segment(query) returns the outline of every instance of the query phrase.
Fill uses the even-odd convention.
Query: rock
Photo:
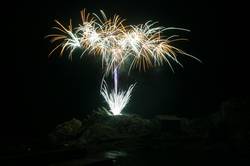
[[[92,122],[91,121],[91,125],[89,125],[90,123],[85,120],[86,124],[88,124],[88,127],[85,127],[85,129],[82,134],[81,138],[85,139],[89,142],[103,141],[119,139],[123,139],[142,136],[149,134],[153,132],[155,127],[154,123],[150,120],[144,119],[136,115],[120,115],[116,116],[112,116],[106,117],[102,120],[101,121],[100,117],[96,117],[97,119],[95,123],[92,118],[90,118]]]
[[[49,138],[52,143],[59,144],[64,144],[69,141],[72,140],[76,139],[80,134],[82,131],[82,123],[81,121],[76,119],[73,119],[71,120],[58,125],[55,130],[51,133],[49,134]]]
[[[56,128],[50,135],[50,138],[54,144],[65,145],[70,146],[77,145],[79,141],[81,145],[103,141],[114,140],[126,139],[128,138],[145,136],[151,134],[159,130],[159,125],[155,121],[147,119],[142,118],[137,115],[125,115],[111,116],[101,110],[99,110],[94,112],[85,118],[82,122],[76,119],[72,119],[72,120],[59,125]]]
[[[83,132],[80,138],[86,140],[88,143],[93,142],[97,142],[106,140],[115,138],[117,135],[117,131],[113,128],[107,125],[99,123],[97,123],[90,126]]]
[[[248,98],[243,99],[237,98],[239,99],[231,99],[226,101],[222,103],[221,110],[223,114],[223,118],[227,131],[228,135],[228,139],[230,140],[232,144],[238,148],[246,147],[246,144],[250,144],[250,139],[249,135],[250,131],[250,99]]]
[[[161,129],[164,131],[171,132],[180,132],[181,130],[181,123],[182,119],[178,117],[171,115],[157,115],[156,118],[157,119],[159,120],[161,125]]]

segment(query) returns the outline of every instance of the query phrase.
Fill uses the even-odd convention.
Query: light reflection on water
[[[123,151],[107,151],[109,152],[105,152],[104,155],[106,158],[112,159],[116,159],[120,157],[126,157],[127,155],[127,153]]]

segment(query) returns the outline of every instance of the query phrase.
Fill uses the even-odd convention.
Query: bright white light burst
[[[59,21],[55,20],[58,26],[52,27],[60,33],[51,34],[46,37],[50,37],[52,42],[59,42],[55,48],[51,51],[50,55],[57,49],[61,48],[60,55],[62,55],[65,50],[69,50],[69,57],[71,57],[74,50],[78,48],[83,48],[82,57],[87,51],[89,55],[101,56],[102,60],[102,64],[105,69],[104,76],[108,75],[110,73],[114,75],[114,89],[109,94],[106,83],[101,86],[100,92],[108,104],[113,115],[119,115],[128,102],[132,91],[134,87],[132,84],[127,91],[118,91],[118,72],[122,65],[128,65],[128,73],[132,68],[136,68],[139,70],[145,70],[149,68],[163,65],[165,61],[173,71],[169,58],[170,59],[181,65],[177,58],[177,54],[185,55],[193,58],[199,61],[198,59],[180,49],[173,46],[174,42],[188,39],[181,38],[177,35],[172,35],[168,37],[163,36],[163,32],[173,30],[190,31],[182,28],[156,26],[157,22],[149,21],[143,24],[135,25],[124,25],[124,19],[116,15],[110,18],[106,17],[105,13],[101,9],[101,17],[94,13],[93,14],[87,13],[84,8],[81,12],[81,17],[82,23],[77,27],[73,29],[72,26],[71,19],[67,30]]]
[[[112,115],[121,115],[121,111],[122,111],[129,101],[131,96],[131,93],[135,85],[135,84],[130,85],[130,86],[127,91],[111,90],[111,91],[109,94],[108,88],[106,84],[107,83],[104,83],[101,88],[101,94],[104,98],[105,100],[108,104],[109,108],[109,113],[110,111]]]

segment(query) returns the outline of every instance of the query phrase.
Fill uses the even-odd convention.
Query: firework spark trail
[[[105,81],[104,84],[102,86],[101,91],[100,89],[101,94],[107,103],[108,103],[110,111],[112,115],[121,115],[121,112],[125,106],[126,106],[130,99],[132,91],[135,85],[135,84],[130,85],[127,91],[119,91],[111,90],[110,94],[106,83]]]
[[[59,30],[63,34],[56,34],[48,35],[51,39],[52,43],[61,39],[61,43],[50,53],[52,53],[61,46],[61,55],[65,50],[70,49],[70,56],[77,47],[85,48],[82,55],[87,52],[92,55],[101,56],[103,60],[103,66],[105,66],[105,73],[113,72],[114,68],[118,67],[128,59],[130,59],[132,63],[130,65],[130,70],[134,67],[145,70],[148,68],[162,65],[164,61],[171,66],[168,57],[179,64],[176,56],[177,53],[189,56],[198,60],[198,59],[171,45],[173,42],[188,39],[178,38],[178,35],[173,35],[167,38],[162,35],[163,32],[170,30],[175,30],[190,31],[186,29],[171,27],[166,28],[161,26],[154,26],[158,23],[156,22],[149,21],[144,24],[136,25],[129,25],[127,26],[123,25],[124,20],[116,15],[112,18],[108,19],[102,10],[101,12],[103,19],[96,14],[91,15],[85,11],[81,11],[82,23],[73,32],[71,20],[68,30],[59,21],[55,21],[58,25],[55,29]]]
[[[156,22],[149,21],[144,24],[136,25],[132,25],[124,26],[124,20],[116,15],[109,19],[101,9],[101,17],[94,13],[90,14],[84,9],[81,13],[82,24],[73,30],[71,20],[67,30],[59,21],[55,21],[58,26],[53,28],[61,33],[49,35],[46,37],[50,37],[52,42],[60,41],[60,43],[53,49],[49,55],[61,47],[60,55],[62,55],[65,50],[69,50],[69,57],[71,57],[73,52],[76,48],[83,48],[82,57],[87,52],[91,55],[102,56],[102,64],[105,69],[104,76],[112,73],[114,81],[114,88],[115,90],[108,94],[106,83],[103,86],[104,77],[101,84],[101,93],[107,102],[112,112],[112,109],[122,109],[118,111],[116,110],[113,112],[121,112],[127,103],[134,85],[131,85],[127,91],[119,91],[118,86],[118,76],[119,68],[126,62],[127,65],[130,61],[128,73],[130,73],[132,68],[137,68],[140,70],[145,70],[151,67],[159,66],[166,62],[173,71],[169,58],[170,59],[181,65],[177,58],[177,54],[185,55],[193,58],[199,61],[200,60],[172,45],[173,42],[188,39],[179,38],[179,35],[173,35],[167,38],[162,35],[163,32],[170,30],[190,31],[186,29],[171,27],[166,28],[161,26],[154,26],[158,23]],[[121,106],[117,105],[121,104]]]
[[[115,91],[117,94],[118,88],[118,70],[116,67],[114,70],[114,85]]]

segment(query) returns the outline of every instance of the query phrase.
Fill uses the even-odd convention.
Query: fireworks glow
[[[108,104],[109,106],[109,110],[112,114],[113,115],[121,115],[121,112],[125,106],[126,106],[130,99],[131,95],[131,93],[135,85],[135,84],[130,85],[129,89],[127,91],[123,91],[111,90],[111,91],[109,94],[108,88],[105,82],[103,85],[102,83],[101,94],[105,100]]]
[[[48,35],[47,37],[51,38],[51,42],[60,42],[49,54],[50,56],[55,50],[60,49],[60,55],[63,55],[64,51],[69,50],[69,57],[71,57],[75,49],[79,48],[83,48],[82,57],[86,52],[90,55],[101,56],[103,67],[105,70],[104,75],[113,74],[114,84],[114,89],[109,93],[106,83],[103,78],[100,92],[109,106],[111,112],[115,115],[119,115],[129,101],[134,85],[131,85],[127,91],[122,91],[118,89],[118,70],[124,65],[129,65],[129,71],[134,68],[145,71],[146,69],[162,65],[166,62],[171,68],[173,71],[169,58],[181,65],[177,59],[177,54],[185,55],[193,58],[199,61],[200,60],[191,55],[172,45],[175,41],[188,40],[184,38],[180,38],[178,35],[174,35],[167,37],[162,36],[164,31],[173,30],[190,31],[186,29],[171,27],[166,28],[161,26],[155,26],[157,22],[148,21],[144,24],[136,25],[124,25],[124,19],[121,19],[117,14],[110,18],[109,19],[101,9],[101,17],[94,13],[93,14],[87,13],[85,9],[81,11],[81,17],[82,23],[77,27],[73,29],[71,19],[68,28],[62,25],[59,21],[55,20],[57,27],[52,27],[61,33]]]

